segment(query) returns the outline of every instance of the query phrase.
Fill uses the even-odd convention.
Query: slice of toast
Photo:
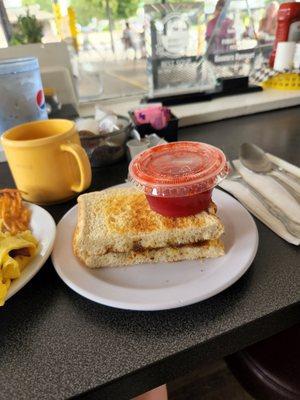
[[[121,253],[140,252],[147,249],[151,250],[181,245],[186,245],[219,238],[225,229],[216,214],[216,206],[212,202],[208,210],[193,216],[176,218],[165,217],[151,210],[144,194],[131,186],[130,188],[118,188],[81,195],[78,199],[78,220],[73,240],[73,248],[75,255],[84,261],[95,256],[103,256],[109,253]]]
[[[81,260],[85,265],[91,268],[112,267],[124,266],[138,264],[147,263],[170,262],[185,260],[191,260],[207,258],[215,258],[224,255],[224,247],[222,243],[219,239],[211,240],[195,244],[184,245],[177,247],[166,247],[158,249],[149,249],[141,251],[132,251],[125,253],[110,252],[103,255],[90,254]]]

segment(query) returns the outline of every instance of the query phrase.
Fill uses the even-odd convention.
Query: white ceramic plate
[[[170,309],[192,304],[208,298],[224,290],[240,278],[250,266],[256,254],[258,243],[258,232],[253,218],[244,207],[231,196],[215,188],[213,198],[218,207],[218,214],[224,223],[226,232],[223,239],[225,244],[226,255],[220,258],[201,261],[186,261],[171,263],[147,264],[126,267],[112,268],[105,268],[93,270],[81,265],[73,254],[72,247],[72,238],[77,219],[77,206],[73,207],[62,219],[57,226],[57,235],[52,256],[52,261],[57,272],[61,278],[68,286],[81,295],[89,299],[102,304],[118,308],[143,311]]]
[[[56,225],[51,215],[43,208],[34,204],[26,203],[31,212],[31,218],[30,227],[33,234],[39,241],[39,246],[38,253],[26,267],[22,272],[20,277],[12,282],[7,295],[6,300],[13,296],[15,294],[31,280],[41,268],[51,253],[54,243],[56,232]]]

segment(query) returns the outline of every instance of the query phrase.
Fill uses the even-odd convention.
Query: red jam
[[[149,204],[151,209],[156,212],[165,216],[172,217],[182,217],[196,214],[203,210],[208,209],[211,199],[212,190],[211,190],[195,194],[190,196],[176,197],[161,197],[146,195]]]
[[[207,209],[210,203],[213,188],[227,175],[228,169],[225,156],[222,151],[205,143],[191,142],[184,141],[165,144],[151,148],[136,156],[131,162],[129,166],[129,179],[144,191],[151,209],[162,215],[170,217],[179,217],[193,215]]]

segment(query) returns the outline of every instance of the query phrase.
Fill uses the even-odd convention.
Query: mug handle
[[[80,181],[79,185],[75,184],[71,186],[71,190],[79,193],[83,191],[89,187],[91,183],[91,168],[90,163],[88,157],[83,148],[79,145],[75,143],[70,143],[66,144],[63,144],[60,146],[61,150],[71,153],[75,158],[77,162],[79,168],[80,174]]]

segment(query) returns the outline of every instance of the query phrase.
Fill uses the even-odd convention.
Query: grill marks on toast
[[[149,209],[146,198],[143,193],[138,193],[132,196],[128,196],[128,194],[120,193],[115,193],[115,197],[105,199],[102,203],[102,210],[104,217],[106,226],[108,230],[119,233],[119,234],[130,233],[151,232],[159,229],[159,221],[154,213]]]
[[[96,268],[107,266],[129,265],[135,263],[147,262],[151,259],[155,262],[214,257],[224,254],[222,244],[218,239],[224,231],[223,225],[216,215],[216,206],[212,203],[207,211],[188,217],[172,218],[164,217],[152,211],[149,206],[146,198],[143,193],[134,188],[118,188],[97,192],[85,194],[78,197],[78,219],[73,239],[73,247],[74,253],[83,263],[91,268]]]
[[[149,232],[158,231],[162,229],[172,230],[171,229],[194,227],[202,227],[205,223],[205,218],[200,214],[194,216],[175,218],[164,217],[156,213],[150,209],[146,198],[143,193],[138,192],[130,195],[122,193],[116,193],[114,197],[105,199],[102,203],[102,210],[104,217],[106,226],[108,230],[121,234]],[[212,203],[210,208],[211,214],[215,214],[216,210],[216,206]]]
[[[185,260],[192,260],[206,258],[214,258],[224,255],[224,247],[221,241],[218,239],[216,240],[209,240],[198,246],[192,245],[194,246],[186,245],[178,248],[172,247],[168,247],[157,249],[145,249],[144,251],[138,252],[133,251],[121,253],[111,252],[101,256],[95,255],[89,255],[84,261],[85,265],[91,268],[110,267],[114,267],[138,264],[146,263],[167,262],[175,262]]]

